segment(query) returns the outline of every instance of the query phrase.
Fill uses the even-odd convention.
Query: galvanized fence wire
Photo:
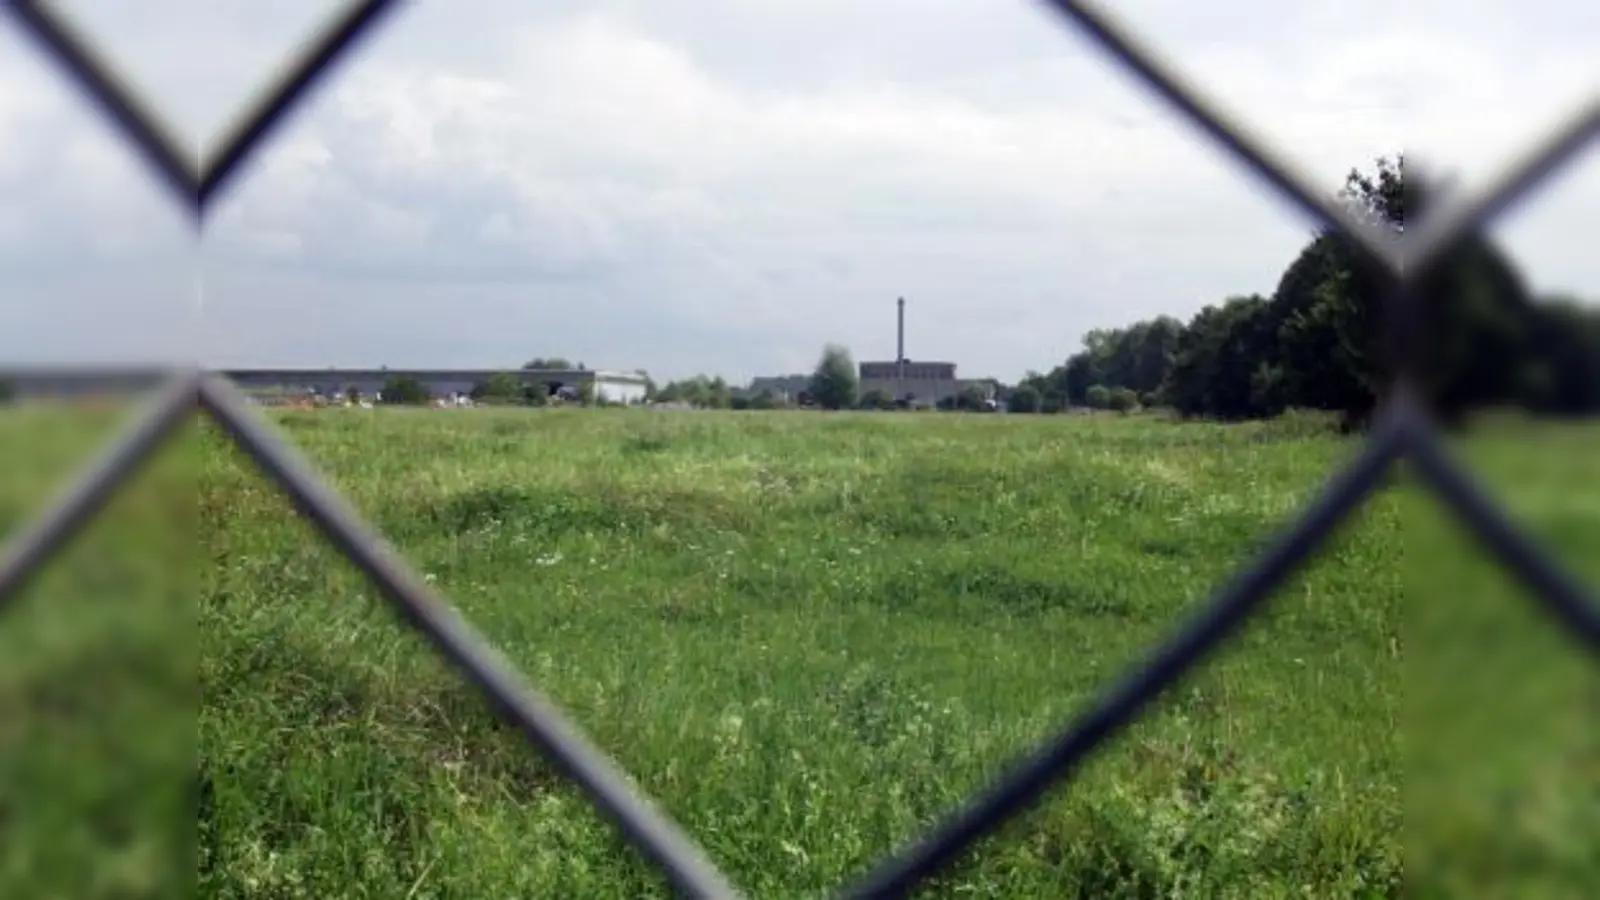
[[[104,504],[196,411],[212,419],[292,501],[332,545],[359,567],[403,619],[485,694],[499,715],[520,730],[684,897],[738,897],[739,892],[676,823],[655,808],[602,751],[490,647],[228,382],[216,375],[188,368],[172,371],[144,408],[50,508],[0,550],[0,611],[17,596],[41,567],[94,517]],[[1600,654],[1600,607],[1579,582],[1518,528],[1450,454],[1404,371],[1357,458],[1330,479],[1298,519],[1147,657],[1062,730],[921,838],[839,890],[842,897],[900,897],[959,860],[978,842],[1034,805],[1169,687],[1190,672],[1266,603],[1284,581],[1318,554],[1327,538],[1364,504],[1393,466],[1405,462],[1545,609],[1591,649]],[[1194,88],[1092,0],[1042,0],[1167,103],[1315,221],[1344,235],[1390,284],[1397,308],[1416,308],[1413,290],[1450,251],[1521,199],[1600,135],[1600,96],[1594,96],[1490,186],[1397,235],[1359,218],[1314,187],[1311,180]],[[185,150],[102,64],[93,49],[41,0],[0,0],[14,25],[37,42],[143,156],[202,230],[207,212],[265,138],[398,3],[394,0],[353,2],[312,42],[207,160]]]

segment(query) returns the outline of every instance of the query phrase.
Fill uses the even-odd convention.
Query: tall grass
[[[916,835],[1070,717],[1179,622],[1288,519],[1355,446],[1309,418],[1229,427],[1134,417],[1008,417],[960,415],[379,410],[281,414],[279,421],[349,497],[535,683],[559,702],[754,896],[815,896]],[[1560,876],[1540,896],[1598,883],[1581,835],[1582,790],[1527,820],[1563,823],[1564,845],[1495,819],[1455,815],[1443,779],[1420,801],[1410,787],[1417,685],[1447,683],[1457,669],[1402,647],[1455,626],[1406,612],[1441,565],[1462,572],[1473,551],[1443,531],[1422,559],[1409,538],[1430,513],[1403,489],[1383,491],[1242,635],[1032,813],[931,887],[934,895],[1048,897],[1396,897],[1407,877],[1422,894],[1457,895],[1466,851],[1506,845]],[[199,437],[199,890],[206,897],[663,896],[658,878],[442,664],[220,439]],[[1535,490],[1519,510],[1576,559],[1600,545],[1600,513],[1584,520]],[[1576,763],[1537,783],[1600,786]],[[1567,688],[1545,696],[1564,710],[1582,698]],[[1592,429],[1573,439],[1600,447]]]

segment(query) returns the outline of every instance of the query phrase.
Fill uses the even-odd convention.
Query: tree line
[[[1165,316],[1086,334],[1082,348],[1047,373],[1030,373],[1017,388],[1043,411],[1082,406],[1138,404],[1169,407],[1183,415],[1231,420],[1270,417],[1291,408],[1334,411],[1351,425],[1365,423],[1387,393],[1404,360],[1392,348],[1398,320],[1390,319],[1381,279],[1363,265],[1361,256],[1342,235],[1326,229],[1316,234],[1285,269],[1272,295],[1239,295],[1206,307],[1186,323]],[[1534,297],[1510,260],[1486,238],[1477,235],[1451,252],[1414,295],[1422,352],[1412,363],[1423,399],[1445,422],[1457,422],[1473,409],[1514,404],[1537,413],[1572,416],[1600,414],[1600,311],[1568,295]],[[1403,155],[1378,160],[1374,173],[1350,172],[1340,197],[1359,214],[1399,233],[1437,197],[1437,189],[1415,173],[1408,179]]]

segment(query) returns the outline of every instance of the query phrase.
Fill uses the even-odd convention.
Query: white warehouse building
[[[628,372],[601,371],[592,371],[589,379],[593,382],[596,397],[607,402],[628,405],[635,405],[645,402],[648,390],[648,380],[643,374]]]

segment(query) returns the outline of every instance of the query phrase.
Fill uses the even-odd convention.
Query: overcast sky
[[[1186,317],[1232,293],[1269,292],[1310,227],[1034,0],[427,0],[404,5],[275,138],[219,205],[205,240],[52,67],[0,18],[0,362],[195,359],[210,365],[514,366],[534,355],[566,355],[605,368],[646,368],[660,379],[706,371],[736,378],[810,369],[824,341],[844,342],[859,359],[893,358],[895,297],[908,298],[908,355],[957,362],[961,375],[1010,378],[1060,362],[1087,330],[1163,313]],[[1333,190],[1348,169],[1400,150],[1478,184],[1600,85],[1600,4],[1562,0],[1125,0],[1114,7],[1186,70]],[[332,3],[292,0],[61,0],[182,135],[206,142]],[[1497,229],[1537,286],[1600,297],[1600,148]]]

